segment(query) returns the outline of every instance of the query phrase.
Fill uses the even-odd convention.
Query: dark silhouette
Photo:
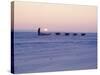
[[[38,28],[38,35],[41,35],[40,28]]]
[[[51,33],[40,33],[40,35],[51,35]]]
[[[59,35],[62,34],[58,32],[54,34]]]
[[[85,33],[81,33],[81,36],[85,36],[86,34]]]
[[[73,33],[74,36],[77,36],[77,33]]]
[[[71,33],[65,33],[66,37],[67,36]]]

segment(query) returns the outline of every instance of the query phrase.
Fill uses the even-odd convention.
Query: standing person
[[[40,28],[38,28],[38,35],[40,35]]]

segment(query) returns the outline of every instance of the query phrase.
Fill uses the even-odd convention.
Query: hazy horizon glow
[[[41,3],[25,2],[16,1],[15,3],[14,16],[14,30],[17,31],[35,31],[40,27],[44,30],[45,28],[49,29],[47,31],[53,32],[57,31],[62,32],[97,32],[97,10],[96,6],[90,6],[76,5],[72,4],[74,5],[57,4]]]

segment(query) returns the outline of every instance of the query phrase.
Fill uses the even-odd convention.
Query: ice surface
[[[15,73],[19,73],[40,72],[59,71],[68,70],[72,70],[89,69],[95,69],[97,66],[97,34],[95,33],[88,33],[84,36],[81,36],[80,33],[76,36],[74,36],[71,34],[68,36],[62,35],[56,36],[58,35],[42,36],[37,36],[37,34],[32,32],[15,32],[14,39],[14,61]]]

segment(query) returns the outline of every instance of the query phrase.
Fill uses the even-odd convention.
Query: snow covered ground
[[[15,73],[27,73],[32,72],[30,73],[37,72],[43,72],[60,71],[75,70],[92,69],[96,69],[97,67],[97,34],[95,33],[88,33],[84,36],[81,36],[80,33],[76,36],[73,36],[71,33],[69,36],[61,35],[57,36],[59,35],[42,36],[38,36],[34,33],[30,32],[15,32],[14,43],[14,63]]]

